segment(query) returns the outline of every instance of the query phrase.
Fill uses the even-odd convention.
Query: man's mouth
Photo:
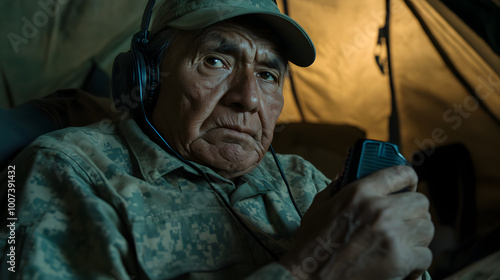
[[[236,131],[240,133],[244,133],[249,135],[253,137],[255,134],[255,132],[251,129],[235,125],[225,125],[223,128]]]

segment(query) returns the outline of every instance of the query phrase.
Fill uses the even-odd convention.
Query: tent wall
[[[416,10],[427,23],[433,35],[461,76],[465,77],[465,85],[453,72],[440,54],[409,9],[393,14],[392,31],[393,60],[398,107],[400,113],[403,153],[410,157],[414,154],[417,165],[434,152],[435,148],[461,142],[468,150],[472,158],[477,182],[476,191],[479,212],[478,218],[480,228],[488,228],[498,224],[498,201],[500,201],[500,146],[500,126],[479,105],[466,88],[471,87],[495,116],[500,116],[500,77],[446,20],[441,17],[426,1],[411,1],[415,6]]]
[[[285,88],[285,107],[280,120],[281,123],[302,121],[316,123],[346,124],[355,126],[366,132],[369,138],[384,140],[388,140],[388,117],[390,113],[390,97],[388,79],[379,69],[374,57],[376,50],[375,44],[378,33],[378,28],[382,25],[385,15],[385,6],[383,1],[351,1],[329,0],[318,1],[288,0],[289,15],[297,20],[309,34],[315,44],[317,52],[317,60],[313,65],[305,69],[293,66],[291,71],[299,101],[304,113],[304,120],[299,114],[289,84]]]
[[[93,0],[80,1],[58,0],[21,0],[19,1],[0,1],[0,9],[2,16],[0,30],[1,39],[0,44],[0,107],[5,108],[21,104],[33,98],[40,98],[57,89],[74,87],[79,88],[83,83],[94,62],[109,73],[115,56],[120,51],[128,50],[131,36],[138,28],[146,0],[97,1]]]

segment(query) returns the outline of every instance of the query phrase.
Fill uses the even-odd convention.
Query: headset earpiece
[[[120,53],[115,59],[112,72],[112,90],[115,107],[121,111],[125,110],[131,113],[134,118],[142,111],[142,103],[148,94],[148,79],[148,72],[145,59],[143,54],[132,47],[132,50],[124,53]]]
[[[155,1],[149,0],[144,13],[140,31],[133,36],[131,44],[131,49],[127,52],[121,53],[115,58],[112,71],[112,93],[115,106],[117,110],[129,112],[133,118],[139,117],[143,117],[144,113],[151,114],[152,108],[156,100],[156,96],[155,92],[159,82],[159,71],[154,59],[149,59],[148,52],[148,29],[152,11]]]
[[[152,54],[147,53],[147,55],[142,56],[145,66],[143,73],[145,74],[146,81],[144,84],[144,91],[146,94],[143,99],[144,103],[144,106],[148,113],[152,113],[152,109],[153,109],[157,99],[157,95],[160,79],[159,75],[160,73],[159,68],[159,64],[156,60],[157,58]]]

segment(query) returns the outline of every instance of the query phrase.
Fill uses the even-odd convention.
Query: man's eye
[[[265,80],[270,81],[276,81],[277,79],[274,75],[269,72],[261,72],[257,74],[259,75],[258,76]]]
[[[212,57],[210,57],[205,60],[207,64],[208,64],[213,67],[219,68],[223,68],[225,66],[223,62],[219,59]]]

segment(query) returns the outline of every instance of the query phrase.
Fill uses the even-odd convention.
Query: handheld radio
[[[388,142],[366,139],[358,139],[350,149],[342,171],[332,190],[332,195],[337,192],[345,186],[350,183],[382,169],[397,165],[411,165],[399,151],[398,146]],[[403,192],[406,188],[402,190]]]

